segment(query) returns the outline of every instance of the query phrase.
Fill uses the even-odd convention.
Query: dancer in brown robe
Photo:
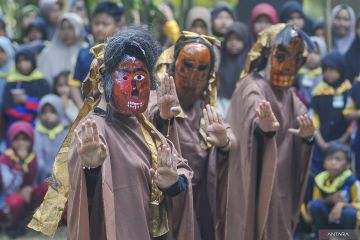
[[[194,200],[195,222],[195,238],[205,240],[224,239],[224,226],[228,161],[228,156],[236,144],[230,126],[224,123],[220,116],[215,110],[214,106],[216,95],[216,91],[214,74],[215,56],[214,49],[215,39],[185,31],[176,44],[162,53],[157,63],[156,70],[156,75],[159,85],[157,92],[157,106],[152,109],[152,119],[159,130],[177,145],[178,150],[188,161],[194,173],[192,181]]]
[[[163,136],[143,115],[148,105],[150,89],[154,89],[156,83],[153,74],[154,65],[157,58],[157,45],[145,30],[131,28],[111,38],[106,45],[99,45],[94,48],[95,58],[89,76],[91,83],[85,91],[93,90],[93,96],[100,98],[97,106],[84,117],[75,131],[73,140],[69,147],[68,168],[69,178],[68,213],[68,239],[81,240],[96,239],[167,239],[194,239],[193,222],[192,190],[191,183],[192,172],[184,159],[180,157],[172,143]],[[37,214],[34,221],[41,224],[41,215]]]
[[[290,25],[275,25],[261,33],[257,42],[249,53],[243,76],[233,96],[227,119],[233,128],[239,142],[237,150],[230,158],[237,158],[237,161],[230,161],[229,172],[228,199],[226,213],[226,240],[236,239],[283,240],[292,239],[304,194],[306,186],[313,140],[314,127],[307,113],[307,109],[296,96],[292,88],[297,73],[304,61],[307,51],[305,46],[306,36]]]

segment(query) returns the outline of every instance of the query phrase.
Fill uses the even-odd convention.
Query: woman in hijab
[[[61,15],[61,5],[60,1],[54,0],[40,0],[39,3],[39,8],[41,17],[43,17],[46,22],[48,26],[47,31],[48,40],[51,40],[56,32],[57,24]]]
[[[211,35],[211,27],[212,29],[211,22],[211,16],[210,12],[207,8],[198,6],[194,6],[196,7],[191,8],[187,16],[185,29],[189,31],[204,35]]]
[[[221,51],[221,61],[219,71],[220,82],[220,86],[218,92],[218,99],[217,101],[219,114],[220,112],[224,118],[226,116],[227,110],[230,103],[231,98],[236,86],[236,82],[240,79],[240,74],[242,70],[249,50],[251,46],[251,44],[248,27],[243,23],[239,22],[235,22],[228,30],[225,36]]]
[[[2,105],[3,93],[4,88],[6,83],[6,79],[14,63],[14,59],[15,53],[12,45],[10,40],[6,37],[0,36],[0,105]]]
[[[61,18],[59,22],[57,31],[49,46],[43,50],[39,57],[39,69],[43,72],[44,76],[49,82],[50,86],[52,86],[54,76],[55,76],[60,72],[66,70],[70,71],[74,67],[77,56],[80,50],[84,45],[82,29],[82,25],[81,18],[75,14],[71,13],[65,13]]]
[[[251,13],[250,24],[249,23],[251,33],[252,33],[254,40],[256,40],[259,33],[264,30],[270,26],[278,23],[278,15],[276,10],[271,4],[265,3],[262,3],[258,4],[253,8]]]
[[[223,3],[219,3],[213,8],[211,12],[212,24],[212,31],[213,35],[217,37],[219,40],[223,40],[223,38],[225,34],[229,27],[233,24],[235,20],[235,16],[233,10],[227,5]]]
[[[357,77],[360,81],[360,63],[359,59],[360,53],[360,12],[359,14],[356,23],[356,36],[351,46],[345,55],[345,58],[347,62],[349,70],[349,81],[354,81]]]
[[[307,16],[305,14],[300,3],[296,1],[287,1],[282,7],[281,11],[280,12],[280,22],[285,23],[292,23],[298,28],[310,35],[313,27],[313,23],[311,19]]]
[[[339,53],[344,55],[349,49],[352,43],[355,38],[355,25],[356,19],[354,11],[350,6],[344,4],[338,5],[333,8],[331,16],[332,20],[332,24],[333,46],[334,50],[339,52]]]

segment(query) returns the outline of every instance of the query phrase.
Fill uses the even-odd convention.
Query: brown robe
[[[228,197],[226,213],[226,240],[239,239],[280,240],[292,239],[298,217],[306,186],[309,167],[310,163],[312,146],[301,138],[288,133],[288,128],[298,128],[296,117],[307,112],[306,108],[296,96],[292,89],[282,90],[271,88],[270,81],[259,77],[255,78],[253,73],[241,81],[233,96],[228,115],[227,120],[234,130],[239,142],[237,151],[232,153],[230,158],[236,158],[238,161],[230,161],[229,172]],[[258,122],[255,111],[262,99],[270,102],[274,113],[280,124],[280,128],[274,137],[265,136],[262,132],[255,133]]]
[[[89,222],[88,201],[85,174],[76,150],[75,143],[72,144],[69,154],[69,167],[70,187],[68,201],[68,239],[74,240],[103,239],[138,239],[144,240],[157,239],[150,236],[150,214],[151,178],[150,170],[151,166],[151,152],[144,138],[140,124],[135,116],[128,117],[116,115],[111,123],[107,123],[103,115],[92,112],[82,120],[84,121],[90,117],[96,121],[102,141],[107,145],[109,152],[107,157],[101,167],[101,172],[98,177],[98,183],[95,189],[95,194],[92,204],[90,224]],[[170,233],[158,239],[168,239],[192,240],[194,235],[193,231],[192,190],[190,183],[187,190],[172,198],[165,196],[168,210]],[[185,176],[189,183],[191,180],[191,171],[187,165],[185,160],[178,157],[178,173]]]
[[[180,114],[171,124],[169,129],[167,121],[162,121],[164,125],[161,130],[165,137],[169,133],[168,137],[174,144],[179,153],[187,160],[194,173],[192,180],[192,184],[194,204],[195,220],[194,218],[195,240],[211,240],[215,239],[220,240],[224,239],[225,208],[226,200],[227,175],[229,160],[228,162],[229,153],[235,149],[235,138],[229,125],[227,125],[228,136],[233,144],[229,152],[225,153],[205,142],[206,138],[206,132],[200,130],[201,123],[201,119],[203,115],[202,111],[206,105],[204,100],[200,99],[194,103],[192,108]],[[153,105],[150,118],[155,124],[154,117],[159,108]],[[153,98],[151,102],[156,102]]]

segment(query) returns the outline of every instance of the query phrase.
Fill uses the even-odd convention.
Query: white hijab
[[[83,27],[81,18],[77,15],[73,13],[65,13],[60,19],[58,24],[58,28],[49,46],[44,49],[41,53],[39,57],[39,61],[38,65],[40,70],[44,75],[44,76],[51,86],[53,85],[53,78],[60,72],[65,70],[70,71],[73,69],[76,62],[76,59],[80,50],[84,46],[83,35]],[[67,20],[74,28],[77,40],[70,46],[66,46],[62,41],[59,36],[59,32],[60,26],[64,20]]]
[[[356,18],[354,10],[348,5],[342,4],[334,7],[331,14],[331,21],[332,25],[336,16],[340,10],[345,9],[349,13],[350,17],[351,24],[349,32],[346,36],[342,37],[337,37],[333,31],[334,50],[335,50],[344,55],[349,49],[351,45],[355,38],[355,32]]]

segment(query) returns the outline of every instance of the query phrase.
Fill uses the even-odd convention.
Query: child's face
[[[288,23],[292,23],[293,24],[299,29],[303,29],[303,28],[305,24],[304,18],[300,15],[301,14],[297,12],[293,12],[292,14],[291,12],[290,19],[289,18]]]
[[[61,40],[65,45],[70,46],[75,43],[77,39],[76,36],[75,30],[73,26],[69,21],[65,20],[61,23],[60,27],[59,36]]]
[[[241,53],[244,48],[244,42],[234,33],[230,35],[226,43],[226,49],[229,53],[233,55],[237,55]]]
[[[349,12],[345,9],[341,9],[336,15],[333,22],[333,29],[336,35],[340,37],[344,37],[345,36],[349,33],[351,25],[351,18]]]
[[[15,136],[11,143],[11,146],[15,153],[20,159],[24,159],[30,154],[31,150],[31,142],[27,135],[23,133],[19,133],[19,134]]]
[[[262,16],[257,17],[254,23],[253,29],[255,34],[257,35],[262,31],[266,29],[272,25],[272,23],[269,17],[265,15],[260,15]]]
[[[41,40],[43,39],[43,35],[41,31],[36,27],[31,27],[30,32],[29,30],[28,36],[30,41]]]
[[[208,30],[206,25],[205,22],[199,19],[195,20],[192,24],[191,28],[189,30],[192,32],[198,33],[199,34],[206,35],[208,34]]]
[[[51,129],[55,127],[59,124],[59,117],[54,107],[49,104],[46,104],[43,108],[41,112],[40,119],[41,122],[46,128]]]
[[[233,24],[234,21],[231,15],[231,14],[226,11],[221,11],[214,20],[213,25],[215,32],[224,35],[229,27]]]
[[[325,37],[325,32],[324,28],[320,28],[316,29],[316,31],[314,32],[314,36],[317,36],[323,38]]]
[[[347,160],[344,152],[339,151],[325,157],[324,166],[325,170],[326,170],[330,173],[330,177],[334,178],[338,176],[344,171],[350,167],[350,165]]]
[[[20,56],[17,61],[16,63],[16,67],[21,74],[25,75],[29,75],[31,72],[33,65],[32,67],[32,62],[24,56]]]
[[[119,25],[112,16],[108,15],[104,13],[100,13],[95,16],[92,26],[93,32],[95,37],[97,41],[101,43],[105,42],[107,38],[112,36],[113,35],[118,31],[119,31]]]
[[[68,80],[65,76],[61,76],[58,81],[56,87],[56,91],[59,95],[60,96],[69,96],[70,94],[70,88],[68,84]]]
[[[5,51],[0,47],[0,67],[3,67],[7,62],[9,58]]]
[[[324,75],[324,79],[329,83],[331,83],[329,84],[335,83],[340,80],[340,74],[337,69],[333,68],[329,66],[325,66],[323,74]]]
[[[320,66],[321,62],[321,57],[319,53],[315,52],[310,52],[308,56],[306,61],[306,65],[310,68],[315,68]]]

